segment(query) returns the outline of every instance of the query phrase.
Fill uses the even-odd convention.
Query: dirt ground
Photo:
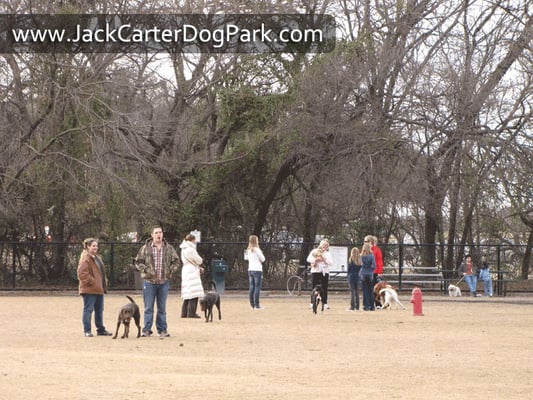
[[[289,297],[283,294],[263,293],[264,310],[252,310],[248,305],[246,294],[226,293],[222,299],[222,320],[209,323],[199,320],[179,318],[180,298],[176,294],[169,296],[168,307],[169,338],[112,339],[108,337],[84,338],[81,322],[82,299],[74,293],[42,295],[24,295],[0,293],[0,399],[25,399],[200,399],[352,399],[356,398],[407,399],[529,399],[533,390],[533,298],[467,298],[453,299],[442,296],[424,296],[423,316],[413,316],[409,293],[400,294],[406,310],[380,310],[373,312],[347,312],[348,299],[346,294],[336,294],[330,300],[331,310],[315,315],[309,310],[307,297]],[[104,321],[108,330],[115,332],[118,309],[127,301],[123,294],[108,294],[105,299]],[[132,296],[142,305],[141,294]]]

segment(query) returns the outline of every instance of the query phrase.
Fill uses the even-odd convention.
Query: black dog
[[[219,319],[221,321],[220,296],[216,291],[216,285],[212,282],[213,289],[205,294],[203,298],[200,301],[201,312],[203,310],[206,321],[204,322],[208,322],[213,320],[213,306],[217,306]]]
[[[322,300],[323,294],[322,286],[319,284],[320,285],[316,285],[311,294],[311,301],[312,305],[313,313],[317,314],[317,310],[320,303],[321,303],[321,310],[323,313],[324,309],[324,304]]]
[[[124,333],[121,338],[128,338],[129,334],[130,321],[133,318],[135,322],[138,329],[138,333],[137,338],[139,338],[141,333],[140,320],[140,311],[138,306],[135,302],[130,296],[126,296],[131,302],[122,306],[119,313],[117,326],[115,335],[114,335],[113,339],[116,339],[117,337],[120,325],[122,322],[124,325]]]

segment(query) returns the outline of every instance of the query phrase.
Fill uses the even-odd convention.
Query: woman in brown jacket
[[[84,240],[83,245],[83,250],[81,254],[77,272],[79,283],[79,292],[83,299],[84,304],[82,318],[83,326],[86,337],[93,337],[91,330],[91,319],[93,310],[95,314],[95,323],[98,336],[111,336],[112,334],[105,329],[103,322],[104,295],[107,291],[105,267],[104,263],[98,255],[98,243],[96,239],[89,238]]]

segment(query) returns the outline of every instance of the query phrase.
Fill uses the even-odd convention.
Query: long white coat
[[[188,300],[196,298],[200,298],[204,296],[204,292],[201,280],[200,267],[203,261],[202,257],[197,252],[195,243],[185,240],[180,244],[181,253],[181,257],[183,265],[182,271],[181,292],[181,296],[184,300]]]

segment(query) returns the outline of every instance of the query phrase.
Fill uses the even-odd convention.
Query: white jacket
[[[316,273],[329,274],[331,265],[333,264],[333,259],[329,251],[323,251],[322,254],[323,261],[319,260],[315,262],[316,257],[314,255],[314,251],[318,249],[313,249],[309,254],[307,258],[307,262],[311,263],[311,268],[310,273]]]
[[[246,259],[248,260],[249,264],[248,271],[261,271],[262,273],[262,264],[265,260],[265,257],[259,247],[255,247],[250,250],[248,248],[246,251]]]
[[[201,279],[200,270],[200,265],[202,264],[203,260],[197,252],[195,243],[185,240],[180,244],[182,264],[183,263],[181,282],[181,296],[184,300],[188,300],[196,298],[200,298],[204,296],[204,292]]]

